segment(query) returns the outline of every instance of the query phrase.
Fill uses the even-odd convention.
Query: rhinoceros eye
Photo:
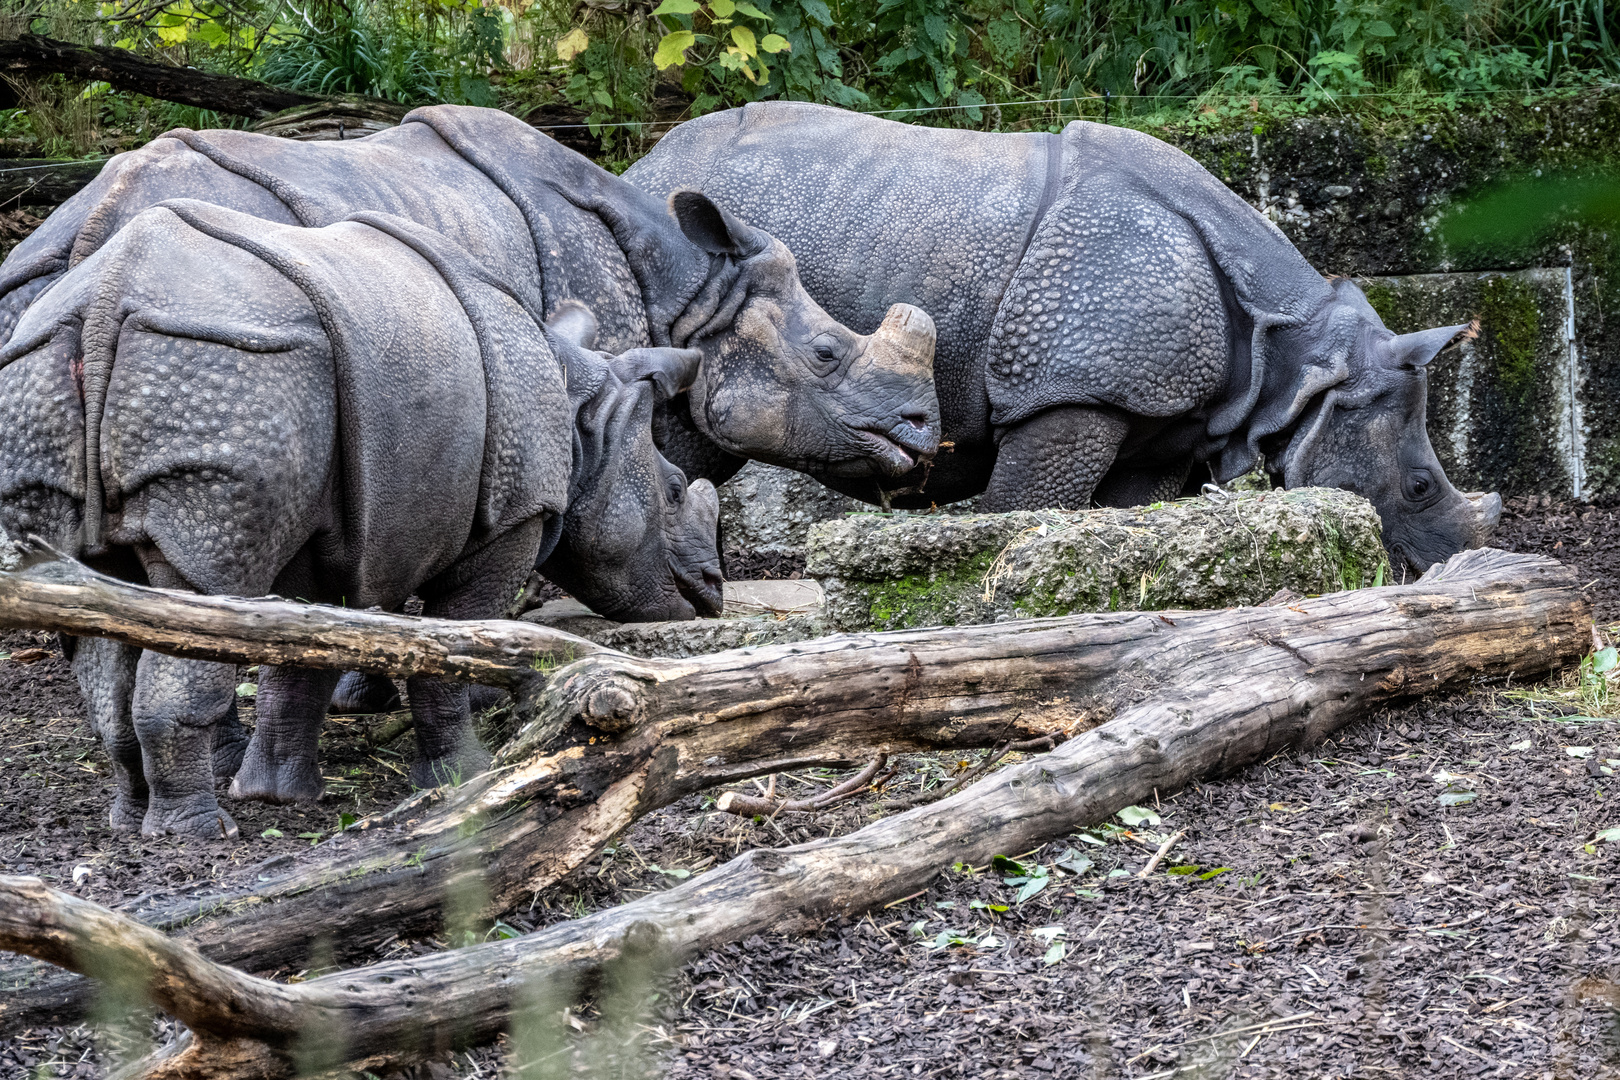
[[[819,367],[831,367],[842,361],[844,351],[840,342],[833,336],[829,334],[823,334],[811,341],[811,350]]]
[[[1434,488],[1433,480],[1427,470],[1419,469],[1409,473],[1406,486],[1406,495],[1409,500],[1420,501],[1430,495]]]

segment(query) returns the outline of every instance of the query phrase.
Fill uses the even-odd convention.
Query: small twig
[[[1156,868],[1177,842],[1185,836],[1185,831],[1179,831],[1166,838],[1138,875],[1138,879],[1146,879]]]
[[[1009,753],[1039,750],[1051,750],[1064,737],[1059,733],[1054,733],[1021,742],[1009,742],[989,752],[983,761],[973,769],[959,776],[937,791],[925,791],[903,799],[889,800],[882,804],[882,810],[903,810],[947,797],[983,775]]]
[[[729,791],[722,794],[716,802],[716,810],[747,817],[762,816],[774,817],[785,811],[814,813],[828,808],[860,792],[874,782],[874,778],[887,762],[887,755],[879,754],[866,768],[845,782],[819,795],[807,799],[778,801],[774,796],[774,774],[771,786],[763,797],[754,797],[741,792]]]

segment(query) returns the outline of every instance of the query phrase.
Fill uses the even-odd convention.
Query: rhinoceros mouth
[[[860,441],[872,451],[872,456],[876,458],[879,467],[886,475],[897,476],[910,471],[916,464],[913,454],[885,433],[868,429],[862,429],[856,432]]]
[[[722,587],[709,581],[707,574],[701,579],[695,579],[685,574],[675,573],[675,579],[678,592],[695,610],[698,617],[717,616],[722,612],[724,603]]]

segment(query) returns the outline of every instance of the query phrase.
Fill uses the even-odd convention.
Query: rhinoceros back
[[[145,209],[171,198],[196,199],[279,223],[321,227],[365,211],[386,213],[420,224],[447,238],[497,275],[534,310],[548,315],[565,298],[581,299],[598,314],[604,347],[620,350],[647,344],[646,317],[635,280],[605,224],[558,195],[550,175],[575,164],[573,154],[508,115],[492,110],[443,108],[416,110],[398,127],[353,141],[302,142],[238,131],[172,131],[140,149],[113,159],[93,182],[54,214],[0,266],[0,345],[6,341],[20,314],[62,272],[100,247]],[[499,165],[493,176],[468,157]],[[440,135],[435,126],[446,128],[457,145]],[[518,140],[524,131],[539,141]]]
[[[66,276],[26,314],[0,361],[0,394],[20,374],[39,386],[82,353],[83,399],[59,403],[82,416],[81,470],[57,468],[56,486],[85,494],[86,517],[106,521],[114,543],[144,529],[188,580],[205,591],[264,590],[296,551],[306,548],[324,599],[390,605],[507,529],[566,506],[571,434],[564,379],[542,329],[507,287],[442,238],[400,219],[376,215],[319,229],[283,226],[196,201],[176,200],[147,210]],[[172,513],[175,490],[186,492],[187,512]]]
[[[990,326],[1046,196],[1057,137],[1038,134],[998,134],[920,127],[808,103],[763,102],[694,119],[677,127],[624,175],[639,187],[661,195],[680,188],[698,188],[747,221],[772,233],[795,254],[805,289],[835,318],[862,334],[874,331],[893,302],[912,303],[932,315],[938,332],[934,364],[945,428],[956,439],[974,439],[984,422],[983,357]]]

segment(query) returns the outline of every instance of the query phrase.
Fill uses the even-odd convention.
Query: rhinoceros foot
[[[109,816],[111,828],[117,833],[138,833],[142,831],[143,823],[148,811],[148,801],[144,798],[138,799],[120,792],[115,795]]]
[[[313,758],[302,755],[290,755],[280,758],[265,749],[261,742],[251,743],[230,787],[230,795],[237,799],[250,799],[274,804],[313,803],[321,797],[324,787],[318,764]]]
[[[430,759],[419,759],[412,767],[409,778],[413,786],[420,788],[429,788],[442,786],[456,786],[487,770],[492,762],[492,756],[481,747],[472,733],[468,732],[453,753]]]
[[[249,733],[239,721],[234,705],[229,713],[213,725],[212,740],[212,775],[216,782],[227,781],[234,777],[241,765],[249,743]]]
[[[178,835],[214,840],[238,838],[238,828],[231,816],[220,807],[210,792],[170,801],[153,797],[147,809],[140,831],[145,836]]]

